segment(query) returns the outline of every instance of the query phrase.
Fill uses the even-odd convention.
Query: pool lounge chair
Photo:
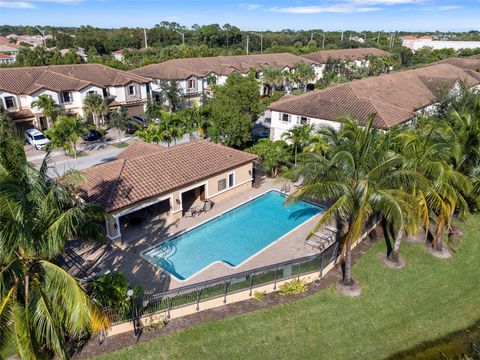
[[[294,187],[299,188],[303,186],[304,178],[305,177],[301,176],[297,179],[297,181],[292,184]]]

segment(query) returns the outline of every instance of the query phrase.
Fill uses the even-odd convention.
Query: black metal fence
[[[135,313],[137,317],[162,311],[166,311],[168,318],[172,309],[195,304],[198,311],[201,302],[217,298],[223,298],[223,302],[227,304],[229,295],[242,291],[249,290],[251,296],[256,287],[273,283],[273,289],[276,289],[278,281],[298,278],[303,275],[316,272],[322,273],[326,266],[336,259],[338,251],[338,241],[321,253],[255,269],[182,287],[156,294],[147,294],[134,301]],[[130,320],[128,316],[121,315],[112,308],[106,308],[105,311],[112,325]]]

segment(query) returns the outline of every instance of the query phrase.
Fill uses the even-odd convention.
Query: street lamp
[[[129,288],[127,291],[127,296],[130,300],[131,304],[131,315],[133,323],[134,331],[134,335],[137,336],[137,326],[134,309],[134,304],[133,297],[134,293],[133,289]]]

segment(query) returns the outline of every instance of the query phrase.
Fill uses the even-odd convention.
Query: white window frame
[[[303,125],[302,122],[302,118],[305,118],[306,119],[304,124],[309,124],[309,122],[310,122],[308,117],[304,116],[297,116],[297,124],[302,125]]]
[[[135,96],[136,94],[136,86],[133,84],[127,86],[127,95],[130,96]],[[130,89],[133,89],[133,92],[131,93],[130,94]]]
[[[283,123],[290,123],[291,121],[291,114],[285,113],[280,113],[280,121]],[[287,115],[287,121],[284,120],[284,115]]]
[[[6,96],[3,98],[4,106],[5,104],[5,109],[9,110],[10,109],[16,109],[17,107],[16,99],[15,96]],[[13,106],[9,107],[8,108],[6,99],[8,98],[11,98],[12,100]]]
[[[61,102],[64,104],[71,104],[73,101],[73,97],[72,93],[68,91],[65,91],[60,93]],[[64,94],[68,94],[69,100],[70,101],[65,101]]]
[[[197,80],[194,78],[189,78],[191,79],[187,79],[187,90],[197,90]],[[193,86],[189,87],[190,82],[192,82]]]
[[[227,189],[230,189],[236,186],[236,178],[235,171],[231,172],[229,172],[227,176]],[[233,184],[230,184],[230,176],[233,175]]]

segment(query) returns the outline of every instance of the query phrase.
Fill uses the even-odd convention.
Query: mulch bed
[[[107,337],[100,345],[98,339],[92,339],[83,347],[82,351],[74,356],[75,360],[87,359],[103,354],[117,351],[123,348],[134,345],[137,343],[144,342],[190,327],[194,325],[226,318],[239,315],[253,311],[283,304],[307,297],[332,285],[341,277],[340,263],[319,281],[315,281],[309,285],[307,291],[298,295],[286,296],[279,296],[274,293],[269,293],[264,301],[257,301],[252,299],[230,304],[217,308],[203,311],[190,315],[170,320],[166,326],[155,330],[145,332],[138,337],[134,335],[133,331],[113,336]],[[358,245],[352,252],[352,263],[356,263],[361,256],[381,237],[378,231],[375,240],[367,238]]]

